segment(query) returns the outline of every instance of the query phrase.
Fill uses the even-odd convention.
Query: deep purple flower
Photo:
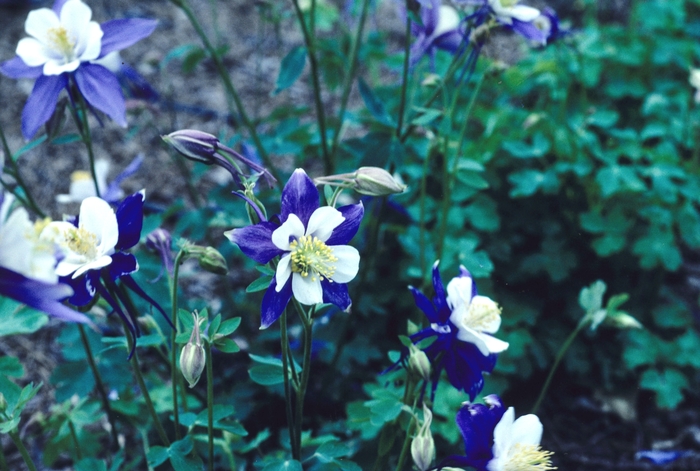
[[[532,414],[528,414],[515,419],[515,413],[512,407],[505,409],[497,395],[490,395],[483,398],[486,405],[478,404],[465,404],[457,414],[456,421],[464,440],[465,456],[456,455],[446,458],[438,468],[449,466],[472,467],[479,471],[494,471],[519,470],[545,471],[557,469],[551,466],[551,452],[540,449],[543,427],[538,417]]]
[[[483,373],[492,371],[496,362],[497,354],[505,350],[508,344],[492,336],[500,326],[500,308],[489,298],[478,295],[476,287],[469,272],[463,266],[458,277],[452,279],[445,290],[441,278],[437,261],[433,267],[433,284],[435,293],[432,302],[416,288],[409,287],[413,295],[417,306],[424,312],[431,324],[428,328],[422,330],[411,337],[415,344],[429,338],[435,339],[424,351],[433,365],[433,388],[437,387],[437,382],[443,369],[446,371],[449,381],[455,388],[465,391],[472,401],[483,388]]]
[[[126,126],[126,112],[124,99],[116,75],[97,62],[110,53],[123,49],[150,35],[156,27],[156,20],[128,19],[114,20],[99,24],[91,20],[92,10],[79,0],[56,0],[52,9],[43,8],[30,12],[25,24],[25,30],[29,36],[18,43],[16,57],[0,65],[0,72],[11,78],[37,78],[36,82],[22,113],[22,133],[29,140],[50,117],[54,111],[61,90],[74,83],[89,105],[105,113],[121,126]]]
[[[279,223],[264,221],[254,225],[229,231],[224,234],[242,250],[244,254],[259,263],[265,264],[280,256],[275,277],[271,281],[263,299],[261,311],[261,328],[267,328],[279,317],[293,295],[301,304],[312,305],[323,302],[333,304],[342,309],[347,309],[351,303],[346,284],[356,276],[359,264],[359,254],[355,248],[346,245],[358,230],[364,211],[362,204],[349,205],[336,209],[329,206],[319,207],[319,194],[313,182],[302,169],[296,169],[283,189]]]
[[[423,56],[427,54],[433,57],[437,48],[453,53],[457,52],[464,39],[463,34],[460,29],[461,20],[456,10],[451,5],[442,5],[440,0],[425,0],[420,7],[420,15],[423,25],[412,22],[411,27],[412,32],[416,39],[410,49],[410,65],[414,66]]]

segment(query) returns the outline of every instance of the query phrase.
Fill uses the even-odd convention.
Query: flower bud
[[[210,246],[207,246],[199,256],[198,259],[200,267],[207,271],[220,275],[226,275],[228,271],[227,263],[223,256],[217,250]]]
[[[183,375],[189,384],[189,387],[192,388],[197,384],[206,364],[206,354],[201,342],[199,326],[200,322],[200,318],[196,313],[192,313],[194,321],[193,329],[189,341],[183,348],[180,355],[180,368]]]
[[[171,146],[178,152],[187,158],[209,165],[217,163],[217,159],[214,156],[217,150],[220,141],[214,136],[210,134],[195,130],[178,130],[166,136],[160,136],[164,141]]]
[[[362,167],[357,170],[354,180],[354,189],[359,193],[371,196],[382,196],[404,192],[408,188],[385,170],[377,167]]]
[[[644,326],[635,318],[627,313],[623,311],[617,311],[610,314],[606,317],[604,322],[609,325],[613,327],[625,330],[630,329],[640,329]]]
[[[408,370],[412,373],[426,381],[430,381],[431,367],[428,357],[422,350],[418,349],[415,345],[411,345],[408,362]]]
[[[0,392],[0,413],[4,413],[6,410],[8,406],[7,400],[2,392]]]
[[[430,426],[432,421],[432,413],[424,403],[423,407],[424,411],[424,420],[418,432],[411,443],[411,453],[414,463],[419,471],[425,471],[429,469],[435,456],[435,444],[430,430]]]

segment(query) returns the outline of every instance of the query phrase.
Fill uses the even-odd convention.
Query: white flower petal
[[[70,275],[83,266],[83,263],[75,262],[64,260],[62,260],[56,267],[55,271],[56,275],[61,277]]]
[[[509,8],[510,12],[510,16],[520,21],[524,22],[528,22],[532,21],[541,15],[539,10],[535,8],[523,5],[516,5]]]
[[[285,254],[280,260],[277,266],[275,277],[276,283],[276,291],[279,293],[287,282],[292,273],[291,268],[291,254]]]
[[[448,31],[456,29],[460,23],[460,19],[456,9],[449,5],[441,5],[439,8],[439,21],[432,35],[436,37]]]
[[[100,198],[92,196],[85,199],[81,204],[79,220],[79,226],[84,229],[96,235],[98,239],[98,254],[104,254],[110,253],[114,248],[119,238],[119,230],[116,215],[108,203]]]
[[[472,298],[473,281],[470,277],[465,276],[463,277],[456,277],[451,280],[446,287],[447,293],[447,302],[449,307],[453,310],[460,306],[469,306]]]
[[[65,236],[67,232],[76,227],[72,224],[64,221],[53,221],[46,225],[46,226],[42,231],[40,235],[40,240],[42,240],[53,243],[63,248],[66,246]]]
[[[499,460],[507,459],[508,452],[514,443],[511,440],[511,434],[514,421],[514,407],[509,407],[496,426],[494,430],[494,444],[492,449],[494,457],[494,461],[498,462]],[[491,467],[488,467],[489,471],[491,471]]]
[[[271,239],[274,245],[278,247],[279,249],[289,251],[290,249],[290,237],[299,238],[304,235],[304,226],[300,219],[294,214],[290,214],[286,221],[272,233]]]
[[[19,41],[15,52],[22,60],[25,64],[31,67],[39,66],[45,64],[49,59],[47,56],[44,45],[36,39],[32,38],[24,38]]]
[[[301,303],[305,305],[313,305],[322,303],[323,299],[323,294],[321,284],[319,279],[310,275],[305,277],[298,273],[292,273],[292,291],[295,298]]]
[[[500,353],[508,349],[509,343],[501,340],[497,338],[485,333],[480,335],[481,340],[483,341],[486,346],[487,350],[492,354]]]
[[[68,0],[63,6],[60,13],[60,21],[62,26],[65,27],[71,37],[78,39],[87,27],[92,17],[92,12],[89,6],[79,0]]]
[[[492,334],[497,332],[500,328],[501,322],[500,310],[496,302],[485,296],[478,295],[473,298],[468,306],[467,317],[471,319],[479,319],[478,330]]]
[[[50,60],[44,64],[43,73],[45,75],[59,75],[65,72],[71,72],[77,69],[80,64],[80,60],[75,60],[67,63],[63,63],[63,60],[59,61],[54,60]]]
[[[489,349],[486,339],[485,340],[486,335],[476,331],[470,328],[460,324],[456,324],[458,328],[457,338],[462,341],[474,344],[479,350],[482,354],[486,356],[492,353]]]
[[[314,236],[324,242],[330,237],[334,229],[340,225],[346,218],[336,209],[330,206],[324,206],[317,209],[312,213],[307,226],[305,235],[310,236]]]
[[[25,22],[25,29],[26,33],[43,42],[47,40],[46,36],[49,29],[60,27],[60,22],[58,17],[50,8],[43,8],[34,10],[29,13]]]
[[[83,62],[90,61],[98,58],[101,51],[101,40],[103,36],[103,32],[100,26],[97,22],[90,22],[81,34],[76,42],[75,51],[77,57]]]
[[[538,417],[533,414],[527,414],[516,419],[513,424],[511,430],[511,442],[514,446],[516,444],[533,445],[539,445],[541,441],[543,431],[543,427]]]
[[[102,268],[111,264],[112,260],[109,255],[103,255],[97,259],[88,263],[84,264],[78,268],[72,276],[73,280],[89,270],[98,269]]]
[[[353,279],[357,275],[359,268],[360,255],[357,249],[351,246],[345,245],[339,246],[330,246],[334,256],[338,259],[335,265],[335,271],[333,276],[331,277],[334,282],[343,283],[347,283]]]

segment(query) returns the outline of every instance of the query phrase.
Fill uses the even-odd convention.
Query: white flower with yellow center
[[[494,301],[485,296],[473,295],[473,282],[470,276],[461,276],[452,279],[447,286],[447,303],[452,311],[449,320],[458,328],[457,339],[475,344],[483,355],[487,356],[495,353],[499,353],[507,349],[509,344],[490,335],[495,333],[499,330],[501,322],[501,309]],[[468,273],[464,268],[463,273]]]
[[[515,420],[513,407],[509,407],[494,429],[493,457],[487,465],[487,471],[544,471],[558,469],[551,465],[552,452],[541,449],[540,444],[543,431],[543,427],[538,417],[532,414],[524,415]]]
[[[513,19],[523,22],[530,22],[540,16],[540,11],[535,8],[523,5],[518,5],[518,0],[488,0],[489,5],[500,22],[509,25],[513,23]]]
[[[31,37],[20,40],[16,49],[16,53],[26,65],[32,67],[43,66],[43,75],[59,75],[65,72],[75,71],[81,63],[95,60],[100,56],[103,31],[97,22],[91,21],[92,13],[91,9],[79,0],[68,0],[63,6],[59,14],[48,8],[43,8],[30,12],[25,23],[25,31]]]
[[[281,291],[291,276],[293,296],[302,304],[313,305],[323,302],[323,290],[321,282],[325,280],[329,282],[347,283],[355,277],[359,268],[360,253],[353,247],[346,245],[325,245],[333,232],[345,219],[341,212],[329,205],[316,209],[311,215],[306,228],[297,215],[291,213],[286,221],[272,233],[272,243],[279,249],[286,252],[279,261],[275,275],[277,292]]]
[[[76,278],[90,270],[99,269],[108,265],[112,262],[111,256],[119,238],[119,229],[115,213],[107,202],[95,196],[87,198],[82,202],[77,227],[69,222],[57,221],[49,223],[40,235],[42,239],[54,242],[63,252],[64,258],[56,265],[55,273],[59,276],[67,276],[72,274],[72,278]]]
[[[9,269],[26,277],[52,284],[57,282],[58,278],[54,271],[56,263],[55,251],[52,245],[39,239],[37,229],[44,221],[38,221],[35,225],[30,221],[27,211],[23,208],[17,208],[8,215],[14,198],[7,194],[0,209],[0,266]]]

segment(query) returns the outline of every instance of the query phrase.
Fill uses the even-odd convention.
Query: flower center
[[[532,445],[516,444],[513,448],[508,459],[503,468],[503,471],[539,471],[556,470],[557,468],[552,466],[550,459],[554,452],[543,450],[537,445]]]
[[[89,259],[95,259],[97,255],[97,246],[98,240],[95,234],[83,228],[73,228],[66,231],[65,238],[67,245],[72,251]]]
[[[483,296],[475,296],[472,300],[466,313],[464,316],[463,321],[464,325],[478,331],[485,331],[497,321],[501,314],[501,309],[494,301],[487,297]]]
[[[311,276],[312,281],[316,281],[317,274],[321,281],[327,279],[330,281],[335,272],[335,262],[339,261],[334,255],[332,249],[316,237],[310,236],[303,236],[290,243],[291,251],[291,266],[292,272],[299,273],[304,277]]]
[[[506,8],[514,6],[518,3],[518,0],[500,0],[500,3],[502,7]]]
[[[53,50],[61,54],[68,63],[74,59],[75,46],[75,42],[69,37],[68,32],[64,27],[56,27],[48,29],[47,36],[48,40]]]

